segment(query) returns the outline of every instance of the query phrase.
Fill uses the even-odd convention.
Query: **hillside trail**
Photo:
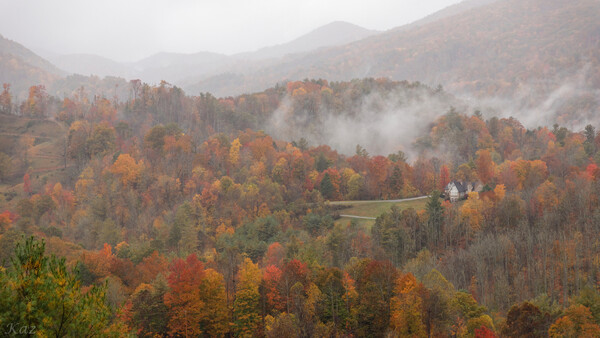
[[[53,139],[52,137],[35,135],[31,134],[21,133],[0,132],[0,135],[10,136],[21,137],[29,137],[43,139],[51,140]]]
[[[39,173],[44,172],[55,171],[70,168],[76,166],[74,165],[69,165],[65,167],[64,165],[61,165],[59,166],[48,167],[32,169],[30,172],[31,173]]]
[[[361,219],[372,220],[376,220],[376,217],[359,216],[353,215],[340,214],[339,216],[341,217],[348,218]]]

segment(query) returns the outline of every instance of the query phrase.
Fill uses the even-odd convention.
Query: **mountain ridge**
[[[594,69],[600,68],[600,62],[597,52],[600,48],[600,25],[595,18],[600,17],[600,4],[592,0],[584,0],[573,3],[562,0],[545,1],[537,0],[518,1],[514,0],[501,0],[405,30],[394,29],[350,44],[328,48],[281,60],[251,73],[235,74],[242,82],[237,88],[214,85],[212,79],[205,79],[183,88],[191,92],[208,91],[223,95],[259,90],[285,80],[297,80],[305,78],[324,78],[335,81],[348,80],[357,77],[388,77],[395,80],[421,81],[434,86],[440,84],[454,91],[471,91],[479,94],[510,95],[524,85],[541,81],[552,81],[544,91],[546,93],[557,88],[561,81],[568,81],[568,74],[574,74],[588,64]],[[600,88],[600,74],[592,74],[591,85],[595,88]]]
[[[252,52],[246,52],[229,55],[205,51],[189,53],[159,52],[134,62],[119,62],[100,56],[92,54],[74,54],[49,56],[50,61],[73,74],[108,76],[117,76],[130,79],[139,78],[146,82],[153,83],[158,83],[163,80],[173,83],[178,83],[188,78],[205,77],[219,74],[244,62],[257,62],[258,66],[262,65],[263,60],[283,57],[291,54],[306,53],[318,48],[340,45],[379,33],[378,31],[369,30],[350,23],[339,21],[334,22],[321,26],[291,41],[277,45],[264,47]]]
[[[380,31],[367,29],[354,24],[343,21],[334,21],[330,23],[319,27],[297,38],[285,43],[264,47],[252,52],[239,53],[232,56],[237,57],[246,57],[252,60],[273,58],[287,56],[285,55],[307,52],[321,48],[341,45],[363,39],[369,36],[381,33]]]
[[[24,96],[30,86],[35,85],[43,85],[47,86],[66,74],[65,72],[59,69],[48,61],[34,53],[23,45],[17,42],[0,35],[0,82],[10,84],[12,92]]]

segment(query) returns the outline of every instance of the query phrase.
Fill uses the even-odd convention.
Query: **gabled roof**
[[[448,184],[454,184],[456,187],[459,193],[463,193],[467,192],[467,187],[468,183],[464,183],[464,184],[460,182],[456,181],[452,181]]]

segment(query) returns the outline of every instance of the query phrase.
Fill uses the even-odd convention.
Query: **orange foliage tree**
[[[406,337],[419,337],[426,336],[426,328],[423,319],[423,299],[420,297],[424,290],[424,286],[410,273],[400,276],[396,281],[394,291],[394,295],[391,300],[391,314],[390,325],[398,335]]]
[[[121,154],[113,164],[110,169],[111,173],[119,177],[122,184],[126,186],[127,185],[134,184],[139,177],[144,167],[143,161],[136,162],[136,160],[128,154]]]
[[[480,180],[485,184],[489,184],[494,174],[494,164],[491,157],[490,151],[486,149],[482,149],[477,152],[478,157],[476,161],[477,173]]]

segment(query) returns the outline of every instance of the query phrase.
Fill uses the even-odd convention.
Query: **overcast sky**
[[[134,61],[161,51],[188,53],[207,51],[229,54],[255,50],[261,47],[287,42],[323,25],[335,21],[346,21],[370,29],[385,30],[412,22],[461,0],[292,0],[67,0],[0,0],[0,34],[38,52],[50,52],[59,54],[86,53],[101,55],[119,61]]]

